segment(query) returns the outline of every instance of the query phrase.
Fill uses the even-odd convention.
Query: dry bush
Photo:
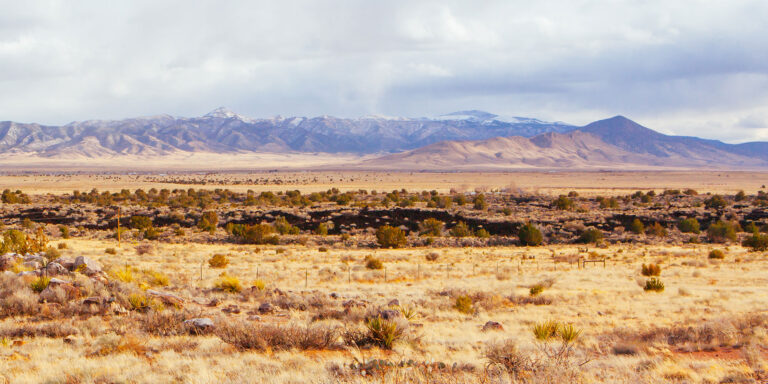
[[[288,325],[258,324],[253,324],[241,322],[225,322],[216,328],[215,333],[221,340],[240,349],[263,351],[269,349],[275,351],[298,349],[299,350],[321,350],[334,348],[339,335],[338,328],[325,325],[300,326],[293,324]]]
[[[540,295],[534,296],[528,296],[512,295],[508,297],[508,300],[514,304],[519,305],[525,305],[529,304],[538,305],[549,305],[553,302],[552,298],[545,296]]]
[[[642,264],[641,273],[644,276],[650,277],[651,276],[659,276],[661,272],[661,267],[657,264],[649,263],[651,264]]]
[[[40,310],[40,306],[38,302],[38,297],[23,280],[13,275],[0,274],[0,318],[11,316],[33,315],[38,314]]]
[[[225,254],[216,254],[208,260],[208,263],[211,268],[225,268],[229,263],[229,261]]]
[[[11,338],[34,337],[61,338],[78,334],[78,330],[69,323],[55,322],[39,324],[25,324],[20,326],[16,325],[12,326],[5,326],[0,329],[0,338]]]
[[[153,254],[155,250],[155,247],[150,243],[141,243],[135,247],[136,252],[138,255]]]
[[[529,356],[524,354],[519,351],[513,339],[508,339],[502,342],[498,342],[488,345],[483,354],[484,358],[488,361],[488,365],[502,368],[515,380],[519,377],[529,376],[530,373],[536,369],[536,363]]]

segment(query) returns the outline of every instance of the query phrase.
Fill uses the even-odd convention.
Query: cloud
[[[768,117],[764,108],[768,95],[768,3],[757,0],[714,2],[700,0],[668,1],[594,0],[537,2],[506,0],[471,2],[446,0],[369,2],[349,0],[327,1],[136,1],[120,3],[95,1],[5,2],[0,20],[0,119],[57,124],[92,118],[116,118],[163,113],[193,117],[223,104],[249,116],[333,114],[346,117],[373,114],[420,116],[470,109],[567,121],[580,124],[621,113],[667,133],[688,133],[734,141],[765,137],[762,128],[745,120],[747,116]]]

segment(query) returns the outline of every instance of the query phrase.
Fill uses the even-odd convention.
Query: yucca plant
[[[366,324],[371,339],[382,348],[391,349],[396,341],[402,338],[404,333],[404,329],[398,326],[397,322],[382,319],[381,317],[376,317],[368,320]]]
[[[646,281],[644,288],[645,291],[648,291],[663,292],[665,288],[664,284],[660,279],[656,278],[651,278]]]
[[[533,332],[536,339],[540,341],[548,341],[557,336],[560,328],[560,323],[554,320],[547,320],[547,321],[535,324],[533,328]]]

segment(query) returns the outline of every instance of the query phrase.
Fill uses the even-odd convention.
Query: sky
[[[732,142],[768,139],[768,1],[760,0],[550,0],[417,1],[413,0],[215,1],[0,1],[0,120],[57,124],[90,119],[113,119],[160,114],[200,116],[222,105],[249,117],[332,115],[342,117],[373,115],[422,117],[473,108],[501,115],[531,117],[580,125],[620,114],[663,133],[698,136]]]

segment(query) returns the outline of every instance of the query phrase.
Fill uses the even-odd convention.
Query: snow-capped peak
[[[233,119],[231,118],[238,119],[244,121],[249,121],[251,119],[236,113],[225,107],[219,107],[208,113],[204,117],[214,118]]]

